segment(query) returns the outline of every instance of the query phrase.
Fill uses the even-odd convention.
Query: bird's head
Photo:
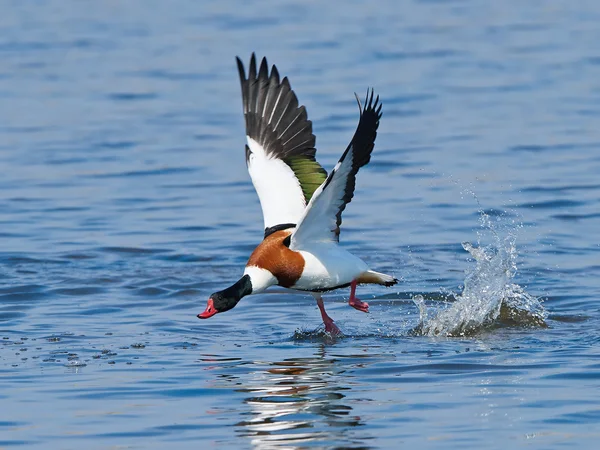
[[[206,319],[211,317],[218,313],[224,312],[234,308],[241,299],[252,292],[252,284],[248,275],[244,275],[237,283],[224,290],[213,293],[208,299],[206,310],[197,316],[199,319]]]

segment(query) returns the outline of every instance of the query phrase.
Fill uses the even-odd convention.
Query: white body
[[[334,242],[320,242],[305,247],[305,249],[299,251],[305,260],[305,266],[302,274],[300,278],[291,288],[296,289],[310,291],[316,291],[330,289],[349,284],[357,278],[361,274],[369,270],[367,264],[359,258],[342,248]]]
[[[306,291],[319,291],[331,289],[349,284],[362,274],[369,271],[367,264],[359,258],[332,242],[315,244],[306,250],[299,251],[306,262],[301,276],[291,289]],[[277,280],[269,270],[255,266],[247,266],[243,274],[249,276],[252,284],[252,294],[260,293],[269,287],[277,284]]]

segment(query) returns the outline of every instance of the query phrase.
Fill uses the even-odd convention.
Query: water
[[[600,7],[597,2],[537,1],[415,1],[366,3],[278,2],[4,2],[0,6],[0,243],[0,447],[53,448],[340,448],[456,448],[473,447],[596,448],[600,430],[600,207],[600,53]],[[273,292],[244,299],[234,310],[202,322],[194,316],[204,308],[207,295],[237,280],[247,257],[262,235],[260,207],[243,163],[244,133],[235,55],[247,60],[252,51],[265,55],[290,79],[314,124],[320,163],[330,170],[350,139],[358,117],[353,94],[373,85],[384,101],[384,113],[372,161],[359,175],[356,195],[344,214],[341,243],[377,269],[402,279],[395,288],[361,287],[357,293],[371,304],[368,316],[347,307],[348,290],[326,294],[328,311],[345,334],[335,340],[323,333],[315,301],[310,296]]]
[[[498,215],[495,222],[487,213],[481,211],[481,222],[484,232],[480,233],[480,243],[477,247],[466,241],[461,245],[475,259],[476,265],[467,273],[461,294],[448,295],[447,301],[454,301],[431,317],[423,294],[416,295],[413,300],[420,310],[420,321],[415,330],[416,333],[431,336],[465,336],[479,333],[486,328],[496,326],[507,320],[513,326],[533,326],[546,327],[548,313],[542,304],[541,300],[530,295],[520,286],[512,282],[517,272],[516,230],[521,227],[514,225],[514,220],[507,221]],[[485,246],[481,246],[481,235],[489,234],[493,243]]]

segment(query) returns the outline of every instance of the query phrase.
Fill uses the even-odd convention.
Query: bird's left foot
[[[325,320],[324,323],[325,327],[325,331],[328,333],[332,336],[337,336],[341,334],[341,331],[337,326],[332,319],[329,318],[329,320]]]
[[[351,289],[350,298],[348,304],[354,308],[358,310],[363,312],[368,313],[369,304],[365,302],[360,301],[356,296],[355,294],[357,283],[355,279],[351,284]]]
[[[349,300],[348,304],[354,308],[360,311],[367,313],[369,312],[369,305],[367,302],[363,302],[358,299],[358,298],[354,297]]]

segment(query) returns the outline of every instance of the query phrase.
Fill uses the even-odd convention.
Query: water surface
[[[600,6],[596,2],[538,1],[478,2],[474,1],[298,2],[55,2],[5,2],[0,8],[0,318],[0,448],[205,448],[464,448],[479,447],[596,448],[600,432],[600,181],[600,28]],[[291,82],[314,124],[320,163],[330,170],[353,135],[359,114],[352,94],[373,86],[383,99],[384,112],[372,161],[359,175],[356,196],[344,213],[341,243],[378,270],[402,279],[396,288],[361,287],[358,294],[371,305],[368,316],[347,307],[347,289],[326,295],[327,310],[346,335],[334,340],[323,333],[313,297],[276,291],[244,299],[234,310],[200,323],[196,318],[210,293],[228,286],[240,276],[247,257],[262,236],[262,218],[243,158],[244,133],[235,55],[247,60],[253,50],[268,57]]]

